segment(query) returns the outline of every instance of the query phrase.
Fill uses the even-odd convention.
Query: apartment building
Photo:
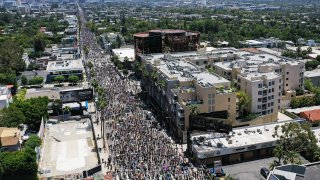
[[[166,114],[165,123],[172,132],[185,143],[187,139],[187,130],[190,129],[206,128],[205,130],[210,129],[210,123],[212,124],[216,121],[231,125],[233,120],[236,118],[236,94],[230,87],[230,81],[218,75],[210,73],[203,68],[185,60],[179,59],[167,54],[153,54],[149,55],[141,55],[140,58],[144,68],[142,86],[149,98],[153,100]],[[202,118],[196,118],[200,116]]]
[[[249,53],[243,54],[239,53],[240,58],[233,61],[225,61],[214,63],[213,67],[214,67],[216,73],[224,77],[237,83],[239,89],[246,92],[252,99],[251,107],[248,110],[252,113],[257,113],[270,116],[267,121],[273,121],[277,119],[276,115],[281,105],[283,94],[285,101],[290,101],[292,95],[294,96],[295,89],[303,89],[304,78],[304,62],[291,59],[266,53],[257,53],[259,54]],[[268,93],[274,94],[269,97]]]
[[[237,86],[249,96],[251,97],[251,103],[249,106],[249,112],[265,116],[266,115],[270,115],[270,118],[265,121],[276,121],[278,112],[280,110],[280,106],[282,93],[281,94],[282,86],[282,79],[280,75],[274,72],[262,73],[254,72],[256,73],[248,73],[244,70],[237,74]]]

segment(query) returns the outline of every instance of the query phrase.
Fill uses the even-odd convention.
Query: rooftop
[[[122,62],[123,62],[125,57],[127,57],[129,61],[132,61],[130,62],[134,61],[134,49],[132,48],[121,48],[117,49],[112,49],[112,51],[117,57],[118,55],[119,60]]]
[[[271,180],[284,180],[282,179],[291,180],[303,180],[320,179],[320,173],[319,175],[320,166],[320,162],[316,162],[316,163],[301,165],[296,165],[292,164],[275,167],[275,168],[270,174],[270,176],[266,179]]]
[[[308,111],[300,112],[300,116],[304,118],[308,119],[308,120],[313,122],[320,121],[320,109],[315,109],[317,110],[312,110]]]
[[[275,127],[283,125],[288,122],[293,122],[291,121],[284,121],[280,122],[258,126],[254,126],[246,127],[236,128],[228,135],[210,133],[204,134],[195,135],[191,135],[191,140],[197,140],[197,143],[192,144],[192,149],[196,151],[198,158],[202,159],[204,158],[213,157],[219,155],[219,156],[228,154],[232,154],[236,152],[247,151],[253,148],[256,149],[270,147],[275,146],[277,138],[272,136],[275,131]],[[278,129],[278,134],[282,134],[281,133]],[[203,142],[198,140],[203,139]]]
[[[47,66],[47,68],[46,70],[50,72],[60,71],[69,70],[83,70],[83,65],[81,60],[64,60],[62,61],[50,61]]]

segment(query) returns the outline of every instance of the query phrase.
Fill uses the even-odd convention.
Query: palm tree
[[[151,74],[151,78],[155,81],[157,79],[158,75],[157,71],[153,71]]]
[[[160,80],[158,83],[158,86],[162,89],[164,89],[166,86],[166,82],[164,80]]]
[[[252,100],[251,97],[250,97],[244,92],[243,91],[239,91],[238,93],[237,91],[237,97],[239,101],[239,104],[238,104],[241,116],[244,116],[247,108],[248,108]]]

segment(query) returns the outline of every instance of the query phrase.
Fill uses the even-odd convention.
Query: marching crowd
[[[83,25],[81,31],[81,46],[87,46],[90,50],[84,61],[92,61],[94,65],[95,77],[98,82],[100,87],[104,88],[106,100],[106,105],[101,111],[101,116],[106,122],[106,147],[109,152],[109,157],[103,157],[103,161],[110,172],[119,179],[146,179],[150,180],[157,179],[165,180],[174,179],[198,179],[196,180],[208,179],[206,169],[194,167],[185,156],[180,145],[175,144],[166,134],[164,130],[158,130],[159,123],[154,120],[147,120],[145,111],[143,108],[143,103],[136,95],[141,91],[137,81],[134,81],[127,77],[123,76],[120,72],[104,54],[94,38],[94,34]],[[81,21],[85,25],[85,19],[82,12]],[[88,72],[87,74],[88,79],[92,80]]]

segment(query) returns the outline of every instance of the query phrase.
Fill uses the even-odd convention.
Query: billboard
[[[84,101],[88,101],[93,99],[93,89],[80,89],[76,90],[72,90],[62,91],[60,93],[60,98],[62,102],[62,103],[79,102]]]

